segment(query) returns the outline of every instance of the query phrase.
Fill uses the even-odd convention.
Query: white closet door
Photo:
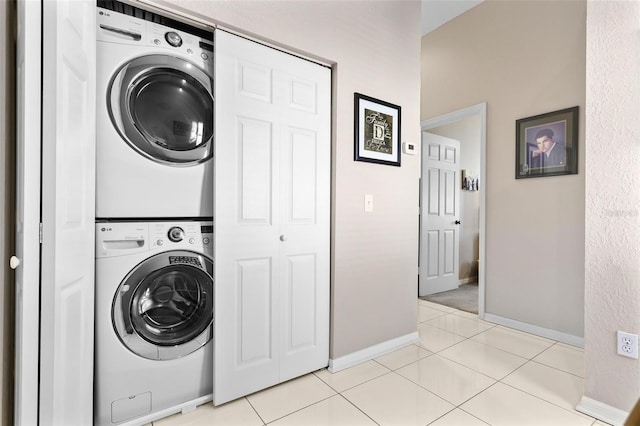
[[[16,193],[16,250],[12,268],[15,268],[15,322],[15,398],[14,425],[36,425],[38,421],[38,346],[40,271],[40,251],[39,234],[40,212],[40,155],[41,59],[41,2],[22,0],[17,3],[18,32],[16,58],[17,96]]]
[[[43,225],[41,303],[41,330],[40,425],[92,425],[93,387],[94,277],[95,141],[95,0],[76,1],[43,1],[43,148],[42,213]]]
[[[219,404],[328,365],[329,287],[330,71],[323,67],[222,31],[216,31],[216,55],[215,232],[215,301],[214,402]]]

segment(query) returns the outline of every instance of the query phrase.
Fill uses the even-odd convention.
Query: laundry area
[[[331,134],[331,67],[268,46],[220,27],[195,22],[137,3],[99,0],[89,8],[68,9],[70,3],[44,6],[58,8],[56,25],[69,25],[68,39],[56,53],[56,72],[44,76],[43,87],[54,77],[60,98],[44,89],[44,102],[60,102],[51,121],[63,132],[75,126],[52,150],[42,149],[43,168],[84,195],[68,197],[64,187],[47,196],[60,206],[57,254],[72,240],[81,256],[92,255],[89,269],[84,261],[69,262],[67,278],[42,293],[43,310],[54,316],[54,336],[46,342],[57,355],[43,362],[53,375],[39,378],[39,392],[47,407],[40,407],[40,420],[51,415],[54,424],[71,421],[86,425],[89,415],[95,425],[142,425],[212,400],[216,406],[329,365],[329,274]],[[17,423],[30,424],[28,403],[18,400]],[[84,380],[82,390],[68,377],[70,364]],[[29,372],[19,369],[19,386],[28,391]],[[81,405],[76,414],[62,411],[56,403]],[[75,401],[60,391],[74,387]],[[70,349],[78,345],[86,347],[82,352]],[[74,236],[64,241],[65,231]]]
[[[137,7],[113,1],[100,1],[97,8],[96,201],[96,301],[95,305],[94,416],[96,425],[141,424],[208,401],[220,404],[328,365],[328,254],[330,69],[220,30],[196,27]]]

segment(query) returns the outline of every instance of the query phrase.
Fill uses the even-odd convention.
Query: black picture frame
[[[358,93],[354,93],[354,160],[400,167],[401,163],[401,107],[393,104]]]
[[[579,106],[573,107],[521,119],[516,120],[516,159],[515,163],[516,179],[576,174],[578,173],[578,130]]]

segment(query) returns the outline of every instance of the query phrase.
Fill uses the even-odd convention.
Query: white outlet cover
[[[617,354],[635,359],[638,359],[638,335],[628,333],[621,331],[617,331]]]

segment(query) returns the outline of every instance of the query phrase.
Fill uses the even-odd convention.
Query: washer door
[[[213,262],[205,256],[193,252],[176,250],[155,255],[137,265],[125,278],[120,285],[114,297],[112,308],[112,319],[115,330],[120,340],[129,350],[142,357],[155,360],[167,360],[182,357],[205,345],[213,336]]]
[[[205,161],[212,157],[213,119],[213,102],[212,80],[202,69],[183,59],[165,55],[148,55],[131,60],[120,68],[110,82],[107,92],[107,106],[113,124],[122,138],[136,151],[147,158],[164,164],[176,166],[189,166]]]

